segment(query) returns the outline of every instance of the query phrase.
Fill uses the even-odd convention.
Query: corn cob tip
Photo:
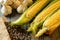
[[[47,28],[42,28],[44,29],[40,29],[39,32],[34,36],[37,38],[38,38],[42,35],[47,31]]]
[[[12,21],[10,24],[11,26],[15,25]]]
[[[35,24],[34,22],[30,24],[30,26],[27,31],[30,32],[31,31],[33,35],[35,35],[38,29],[35,27],[37,27],[36,22]]]
[[[27,32],[30,32],[31,30],[32,29],[28,29]]]
[[[38,35],[35,35],[35,38],[39,38]]]
[[[32,34],[35,35],[37,33],[38,29],[36,25],[34,26],[33,26],[32,30]]]
[[[14,22],[11,22],[10,24],[11,26],[16,25],[18,24]]]
[[[32,31],[32,27],[30,27],[27,29],[27,33],[28,32]]]

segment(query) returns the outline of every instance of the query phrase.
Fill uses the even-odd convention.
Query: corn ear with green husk
[[[50,1],[51,0],[38,0],[30,7],[22,14],[20,18],[13,22],[10,23],[13,25],[22,25],[32,20],[32,18],[34,18],[36,14],[46,6]]]
[[[54,12],[59,9],[60,5],[59,2],[60,4],[60,0],[53,0],[53,2],[52,2],[41,12],[40,12],[31,24],[27,31],[30,32],[31,30],[33,34],[37,34],[36,33],[38,29],[38,27],[42,26],[42,25],[46,18],[53,14],[53,12]]]
[[[60,9],[58,10],[51,16],[44,21],[42,29],[39,30],[35,37],[41,37],[39,36],[43,35],[43,33],[47,33],[46,32],[50,34],[52,32],[59,27],[60,23]]]

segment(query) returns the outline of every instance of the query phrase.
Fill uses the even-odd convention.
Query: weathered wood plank
[[[4,23],[3,19],[1,17],[0,20],[0,40],[11,40],[8,32]]]

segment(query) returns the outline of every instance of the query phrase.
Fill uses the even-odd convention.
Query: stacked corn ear
[[[40,36],[44,33],[46,32],[50,34],[51,33],[57,28],[59,27],[60,23],[60,9],[57,11],[51,16],[44,21],[42,29],[40,29],[38,33],[37,33],[35,37],[39,37]]]
[[[59,9],[60,5],[59,2],[60,4],[60,0],[54,0],[41,12],[40,12],[31,24],[27,31],[30,32],[31,30],[33,34],[37,34],[36,33],[38,29],[38,27],[42,26],[43,22],[51,15],[54,14],[52,13]]]

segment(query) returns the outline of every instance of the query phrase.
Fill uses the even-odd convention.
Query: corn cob
[[[60,7],[60,3],[59,5],[60,1],[59,0],[55,0],[50,4],[40,13],[38,15],[35,19],[31,24],[29,29],[27,30],[28,32],[32,31],[33,34],[37,34],[36,33],[38,29],[37,28],[41,26],[42,26],[43,23],[47,17],[53,14],[53,12],[54,12]]]
[[[38,33],[37,33],[35,37],[38,37],[42,35],[42,34],[46,32],[50,33],[50,32],[55,30],[60,24],[60,8],[58,11],[53,14],[53,15],[46,19],[44,23],[43,24],[42,30],[41,28]]]
[[[60,22],[58,23],[57,23],[50,28],[49,32],[45,33],[46,34],[50,35],[57,29],[60,24]],[[53,27],[54,27],[54,28],[53,29]]]
[[[20,18],[10,24],[15,25],[13,24],[17,25],[21,25],[24,24],[28,22],[40,11],[44,6],[50,2],[50,0],[37,0],[33,5],[24,12]]]

